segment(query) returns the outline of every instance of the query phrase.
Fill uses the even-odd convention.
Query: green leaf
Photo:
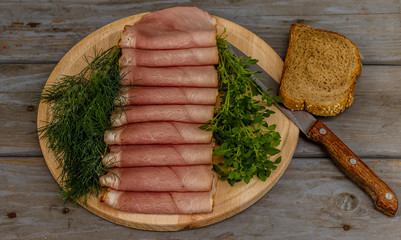
[[[280,139],[281,137],[279,133],[278,132],[274,132],[270,134],[272,135],[270,136],[272,136],[276,139]]]
[[[266,175],[266,171],[262,170],[260,170],[257,175],[259,179],[263,180],[261,181],[266,181],[267,177]]]
[[[243,155],[244,158],[248,158],[252,155],[253,151],[251,150],[250,150]]]
[[[269,148],[268,147],[267,152],[270,156],[273,156],[279,153],[281,151],[279,149],[273,148]]]
[[[238,127],[234,127],[233,129],[232,127],[232,133],[235,134],[239,134],[240,132],[239,128]]]
[[[224,142],[223,145],[222,143],[219,149],[226,150],[228,148],[229,144],[228,142]]]
[[[207,125],[203,125],[199,127],[200,129],[205,130],[209,129],[209,126]],[[210,130],[211,130],[211,129],[210,128]]]
[[[276,102],[281,103],[283,102],[283,99],[281,97],[277,96],[273,96],[273,100]]]
[[[271,125],[266,128],[267,130],[271,130],[271,131],[276,129],[276,125],[274,124]]]

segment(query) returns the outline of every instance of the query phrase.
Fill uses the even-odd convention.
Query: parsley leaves
[[[219,174],[221,180],[227,180],[230,185],[234,184],[243,180],[247,184],[255,175],[259,178],[264,181],[270,176],[272,170],[277,169],[277,165],[282,160],[279,156],[274,162],[269,159],[281,151],[276,147],[281,143],[281,138],[279,133],[275,131],[276,125],[270,125],[264,120],[275,112],[267,108],[275,102],[282,101],[279,97],[270,95],[264,92],[256,85],[252,79],[252,74],[256,73],[249,70],[250,66],[257,63],[258,60],[253,59],[249,57],[245,58],[238,58],[229,51],[229,47],[225,39],[220,36],[217,40],[219,55],[219,63],[218,68],[221,105],[216,111],[213,119],[200,128],[206,130],[213,131],[213,135],[220,147],[214,151],[214,155],[223,157],[222,161],[213,166],[214,170]]]

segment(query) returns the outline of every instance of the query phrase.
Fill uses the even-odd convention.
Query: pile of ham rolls
[[[105,141],[110,147],[110,152],[103,159],[103,164],[111,168],[109,173],[100,178],[101,185],[110,189],[102,200],[109,206],[126,212],[160,214],[181,214],[210,213],[213,207],[213,197],[217,177],[212,168],[212,132],[198,128],[212,118],[218,93],[218,77],[214,65],[218,63],[218,50],[216,44],[216,19],[206,12],[196,7],[174,7],[149,13],[133,25],[125,26],[119,45],[122,49],[121,61],[124,78],[123,84],[134,86],[122,98],[124,112],[118,106],[112,116],[112,121],[115,128],[106,132],[104,137]]]

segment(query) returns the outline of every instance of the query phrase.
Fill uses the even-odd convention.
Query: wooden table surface
[[[354,104],[336,117],[319,118],[335,133],[401,197],[401,0],[344,0],[340,1],[316,0],[305,1],[299,0],[266,1],[262,0],[227,0],[223,1],[199,0],[175,2],[170,0],[152,1],[110,1],[102,0],[74,1],[14,1],[2,0],[0,4],[0,219],[0,239],[365,239],[401,239],[401,226],[400,213],[390,218],[375,210],[371,199],[336,167],[321,148],[309,142],[301,135],[296,151],[289,167],[277,184],[265,196],[252,206],[238,215],[216,224],[198,229],[175,232],[158,232],[144,231],[123,227],[105,220],[70,202],[64,203],[58,193],[59,187],[51,175],[44,161],[35,132],[38,102],[38,97],[53,68],[68,50],[83,38],[95,30],[114,21],[131,15],[178,5],[193,5],[241,25],[263,38],[283,59],[286,52],[289,28],[292,23],[301,23],[343,34],[353,41],[361,52],[363,65],[362,75],[357,81]]]

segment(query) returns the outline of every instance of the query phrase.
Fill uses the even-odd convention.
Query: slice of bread
[[[283,99],[284,106],[292,110],[305,110],[313,114],[321,116],[334,116],[341,112],[352,104],[355,89],[356,77],[361,74],[362,66],[360,54],[356,46],[347,38],[337,33],[312,28],[308,26],[299,24],[292,24],[290,31],[289,47],[286,55],[280,87],[279,94]]]

